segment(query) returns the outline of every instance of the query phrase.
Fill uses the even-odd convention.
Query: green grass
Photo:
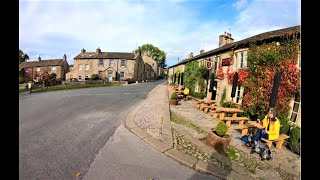
[[[193,129],[197,131],[197,132],[202,134],[207,135],[208,133],[199,127],[191,123],[176,115],[175,113],[171,112],[170,118],[172,122],[174,122],[178,124],[180,124]]]
[[[227,157],[232,160],[236,160],[238,157],[236,153],[238,152],[232,147],[230,145],[229,148],[228,147],[226,154],[227,152]]]
[[[27,91],[26,89],[19,89],[19,93],[21,93]]]
[[[77,85],[73,85],[67,86],[61,85],[51,86],[47,88],[39,89],[32,90],[32,93],[44,92],[49,91],[57,91],[62,90],[79,89],[84,88],[101,87],[116,86],[120,86],[120,83],[114,83],[110,84],[104,84],[106,85],[100,84],[91,84]],[[20,89],[19,92],[20,94]]]

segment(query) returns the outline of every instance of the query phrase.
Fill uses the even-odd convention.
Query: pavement
[[[261,161],[257,154],[250,154],[249,149],[243,146],[241,141],[233,138],[230,144],[230,147],[236,150],[237,158],[232,160],[220,153],[206,143],[205,134],[219,122],[218,119],[213,119],[210,115],[196,109],[193,101],[179,101],[179,105],[175,106],[168,105],[170,91],[166,84],[160,84],[148,94],[147,99],[136,107],[133,111],[128,114],[125,123],[125,127],[147,144],[181,164],[187,167],[194,169],[194,171],[212,175],[212,178],[227,179],[300,179],[300,157],[288,150],[284,147],[280,150],[271,147],[275,160],[273,161]],[[171,121],[170,116],[171,113],[187,122],[187,126]],[[230,129],[232,137],[240,136],[240,133],[235,130],[233,123]],[[201,131],[195,131],[190,124],[201,128]]]

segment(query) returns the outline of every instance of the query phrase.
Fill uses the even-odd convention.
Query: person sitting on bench
[[[261,140],[261,138],[264,138],[270,140],[274,140],[278,138],[279,137],[280,129],[280,121],[279,119],[274,116],[276,116],[276,112],[275,109],[270,109],[270,110],[263,120],[262,123],[263,129],[259,129],[259,127],[253,138],[253,141],[256,142]],[[261,123],[259,119],[258,118],[258,122]]]
[[[184,90],[183,91],[184,99],[186,102],[187,99],[188,94],[189,96],[189,90],[186,86]]]

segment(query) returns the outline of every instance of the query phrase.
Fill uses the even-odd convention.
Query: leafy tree
[[[147,53],[147,55],[159,63],[160,67],[165,68],[167,66],[166,63],[166,53],[157,47],[151,44],[143,44],[140,48],[142,54]],[[134,49],[133,53],[138,53],[139,48],[135,50]]]
[[[20,49],[19,52],[19,64],[27,60],[29,60],[29,56]]]

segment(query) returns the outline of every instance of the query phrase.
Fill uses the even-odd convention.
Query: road
[[[146,98],[146,95],[157,85],[166,81],[157,81],[116,87],[105,87],[70,90],[19,95],[19,179],[75,179],[78,171],[81,175],[77,178],[82,179],[90,169],[92,173],[87,175],[88,179],[116,179],[102,176],[107,174],[110,177],[119,177],[131,179],[129,175],[135,174],[138,179],[152,175],[160,177],[160,169],[169,175],[161,177],[176,177],[183,172],[185,178],[196,179],[200,177],[209,178],[209,176],[204,176],[186,167],[180,165],[171,159],[145,144],[124,128],[122,123],[129,112],[133,110],[136,105]],[[112,145],[112,137],[118,139],[123,136],[127,137],[116,145]],[[128,161],[131,152],[136,152],[136,156],[132,161]],[[114,164],[114,168],[109,168],[109,171],[103,170],[105,165],[109,165]],[[129,162],[138,162],[140,157],[144,160],[139,164],[133,164]],[[119,161],[123,170],[113,171],[112,169],[119,168]],[[102,169],[101,174],[92,172]],[[141,165],[144,163],[154,163],[153,167],[147,164]],[[139,154],[137,149],[145,149]],[[148,155],[148,159],[144,159],[142,155]],[[100,162],[108,161],[109,164],[104,164]],[[117,128],[120,133],[114,134]],[[149,169],[151,173],[147,173],[145,169]],[[120,163],[127,160],[129,163]],[[117,148],[124,149],[118,151]],[[135,149],[137,151],[129,151]],[[106,151],[108,155],[105,156]]]

